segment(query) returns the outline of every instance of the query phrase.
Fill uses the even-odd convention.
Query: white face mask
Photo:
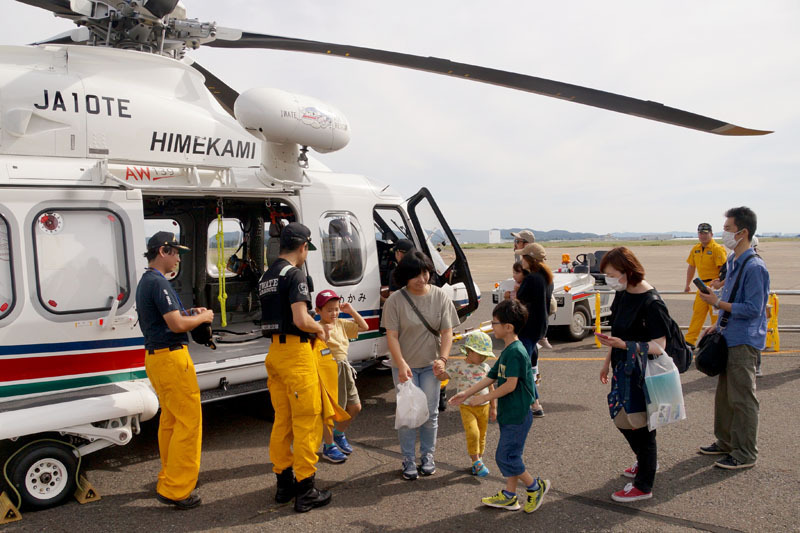
[[[619,291],[625,290],[627,286],[627,282],[623,283],[621,280],[624,275],[617,278],[611,277],[607,275],[605,279],[606,283],[612,290]]]
[[[727,248],[731,250],[735,249],[739,242],[740,241],[736,239],[736,235],[744,230],[741,230],[737,232],[722,231],[722,239],[723,245]]]

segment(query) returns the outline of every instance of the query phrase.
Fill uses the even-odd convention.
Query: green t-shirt
[[[497,420],[499,424],[522,424],[534,400],[534,381],[530,359],[525,348],[518,339],[512,343],[503,350],[499,358],[486,377],[497,380],[496,387],[502,386],[510,377],[518,377],[517,386],[513,391],[497,399]]]

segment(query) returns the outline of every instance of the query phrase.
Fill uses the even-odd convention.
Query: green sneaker
[[[491,507],[500,508],[512,511],[518,510],[520,507],[517,496],[515,495],[511,497],[506,496],[501,489],[496,495],[482,498],[481,500],[483,504]]]
[[[524,511],[527,513],[531,513],[537,510],[541,506],[544,497],[550,488],[550,484],[549,480],[538,479],[539,489],[535,491],[526,491],[527,495],[527,500],[524,507]]]

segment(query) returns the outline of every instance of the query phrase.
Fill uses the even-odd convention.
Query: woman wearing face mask
[[[616,292],[611,308],[611,335],[596,334],[600,342],[609,348],[600,375],[601,383],[608,384],[608,370],[613,369],[612,390],[608,397],[610,413],[615,424],[625,437],[636,456],[636,462],[621,475],[634,479],[625,488],[612,494],[612,499],[621,502],[629,502],[651,498],[657,464],[656,430],[649,431],[647,426],[644,387],[644,369],[648,354],[658,355],[665,346],[669,321],[667,308],[655,289],[644,278],[644,268],[631,251],[625,247],[617,247],[605,254],[599,268],[606,276],[606,284]]]

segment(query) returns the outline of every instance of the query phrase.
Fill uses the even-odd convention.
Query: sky
[[[348,118],[353,136],[348,146],[335,153],[314,156],[334,170],[367,175],[409,197],[421,187],[429,188],[453,229],[525,227],[542,230],[560,229],[599,233],[693,231],[699,222],[710,221],[719,235],[726,209],[745,204],[758,213],[758,233],[799,233],[800,117],[800,4],[793,0],[760,2],[721,0],[523,2],[458,0],[383,2],[364,0],[311,1],[183,0],[189,17],[249,31],[431,56],[552,79],[657,102],[748,128],[776,131],[762,137],[727,137],[704,133],[523,92],[389,66],[296,52],[201,48],[190,55],[239,92],[255,87],[273,87],[318,98],[335,106]],[[0,0],[0,14],[5,21],[0,44],[23,44],[71,29],[73,23],[12,0]]]

